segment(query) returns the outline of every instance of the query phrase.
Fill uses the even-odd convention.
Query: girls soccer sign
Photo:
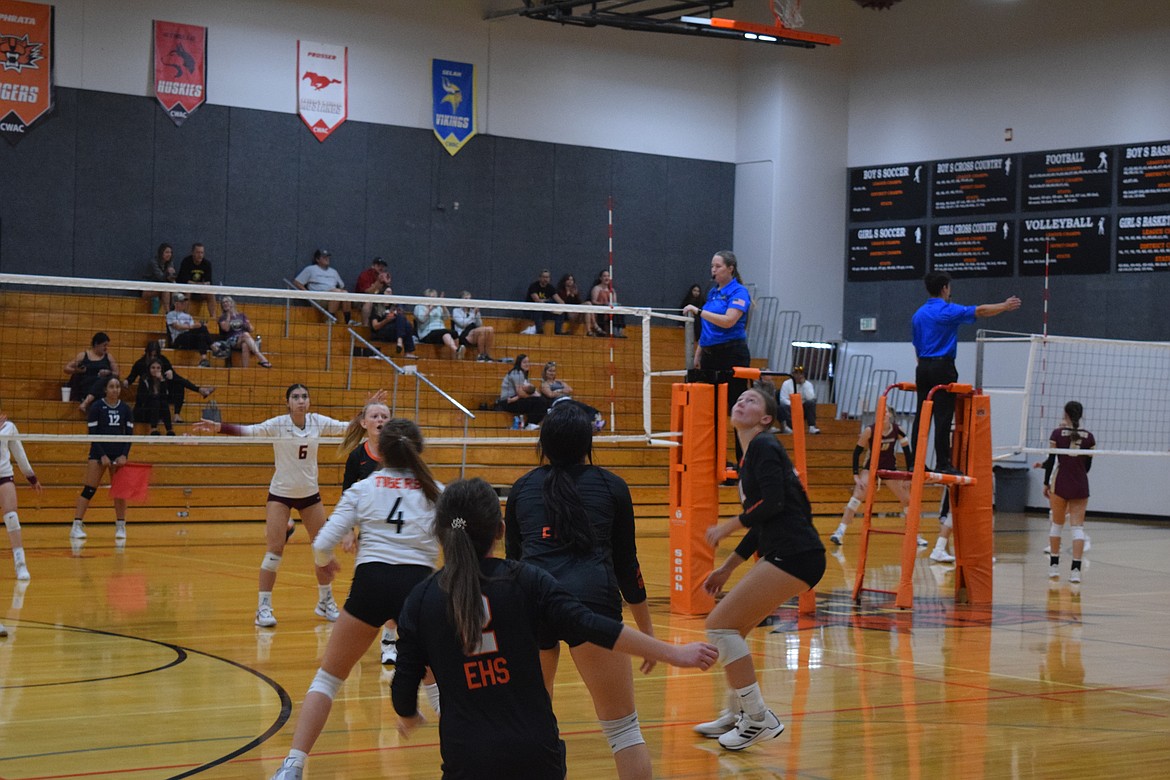
[[[298,112],[302,120],[321,143],[347,119],[348,95],[347,75],[348,49],[344,46],[298,41]]]
[[[15,143],[25,136],[30,128],[53,109],[53,49],[54,11],[53,6],[7,0],[0,0],[0,133],[11,143]]]
[[[434,134],[452,157],[476,134],[475,109],[475,88],[474,65],[465,63],[434,59],[432,63],[433,113]]]
[[[206,27],[154,20],[154,87],[157,100],[176,126],[180,126],[190,114],[204,102],[206,91],[206,69],[207,31]]]

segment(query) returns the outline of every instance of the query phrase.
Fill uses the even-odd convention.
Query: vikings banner
[[[347,47],[327,44],[298,41],[298,112],[303,121],[320,143],[347,119],[348,90],[347,79]]]
[[[476,134],[475,111],[475,86],[474,65],[470,64],[434,59],[433,64],[433,121],[435,134],[449,154],[453,156]]]
[[[53,110],[53,55],[54,11],[53,6],[8,0],[0,0],[0,132],[12,145],[22,139],[35,123]]]
[[[195,109],[204,102],[206,91],[206,69],[207,31],[204,27],[154,20],[154,87],[157,100],[177,127],[181,125]]]

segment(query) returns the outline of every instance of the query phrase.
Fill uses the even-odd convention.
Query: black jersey
[[[370,450],[368,442],[364,442],[351,452],[347,459],[343,477],[343,491],[382,468],[382,464]]]
[[[570,468],[582,504],[592,521],[596,546],[585,556],[574,554],[553,536],[550,523],[545,513],[543,485],[552,467],[546,466],[531,471],[515,483],[509,495],[505,512],[507,558],[522,559],[543,569],[590,607],[606,609],[604,613],[620,615],[621,599],[634,604],[645,601],[646,593],[637,556],[633,506],[628,486],[621,478],[604,469],[589,465],[581,465]]]
[[[764,431],[757,435],[749,444],[740,465],[740,490],[744,509],[739,520],[750,531],[735,551],[745,559],[756,551],[763,555],[791,555],[825,549],[813,524],[810,503],[799,477],[786,451],[774,434]]]
[[[448,597],[439,584],[437,573],[413,589],[399,616],[398,660],[391,688],[393,705],[398,715],[411,716],[417,713],[417,689],[429,665],[441,691],[442,716],[439,722],[443,777],[485,780],[562,780],[565,775],[564,748],[542,675],[537,640],[538,628],[575,644],[588,641],[611,650],[622,630],[621,623],[593,613],[544,571],[520,562],[486,558],[480,563],[487,620],[479,654],[465,656],[448,617]]]
[[[125,401],[119,401],[116,406],[111,407],[103,398],[98,398],[90,406],[88,413],[88,434],[93,435],[128,435],[132,433],[133,418],[131,409]],[[127,442],[95,443],[91,444],[89,459],[99,459],[104,455],[112,461],[124,455],[128,456],[131,444]]]

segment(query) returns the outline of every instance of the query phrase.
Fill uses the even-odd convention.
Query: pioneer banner
[[[181,124],[205,101],[206,83],[207,31],[206,27],[154,20],[154,87],[156,99],[177,127]]]
[[[476,134],[475,107],[475,86],[474,65],[436,59],[432,61],[433,115],[434,133],[451,156],[455,155]]]
[[[328,44],[298,41],[298,112],[303,121],[317,139],[322,142],[347,119],[348,91],[347,75],[348,47]]]
[[[35,123],[53,110],[53,59],[54,10],[52,6],[11,0],[0,0],[0,133],[11,143],[15,143],[25,136]]]

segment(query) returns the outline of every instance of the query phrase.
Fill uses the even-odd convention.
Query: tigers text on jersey
[[[0,442],[0,478],[14,476],[12,461],[15,460],[25,478],[34,473],[20,440],[16,439],[10,439],[4,442]],[[18,431],[16,427],[11,421],[6,421],[0,428],[0,435],[17,435]]]
[[[293,421],[291,415],[281,415],[255,425],[238,425],[238,435],[243,436],[274,439],[275,472],[271,481],[269,490],[273,495],[293,499],[311,496],[319,491],[317,453],[319,437],[343,436],[348,424],[320,414],[309,412],[306,416],[304,428],[298,427]]]
[[[315,554],[330,554],[346,533],[357,525],[361,526],[359,550],[355,561],[357,565],[370,562],[420,565],[434,568],[438,557],[439,545],[434,533],[434,506],[426,497],[419,481],[410,470],[385,468],[356,483],[345,491],[313,544]]]

